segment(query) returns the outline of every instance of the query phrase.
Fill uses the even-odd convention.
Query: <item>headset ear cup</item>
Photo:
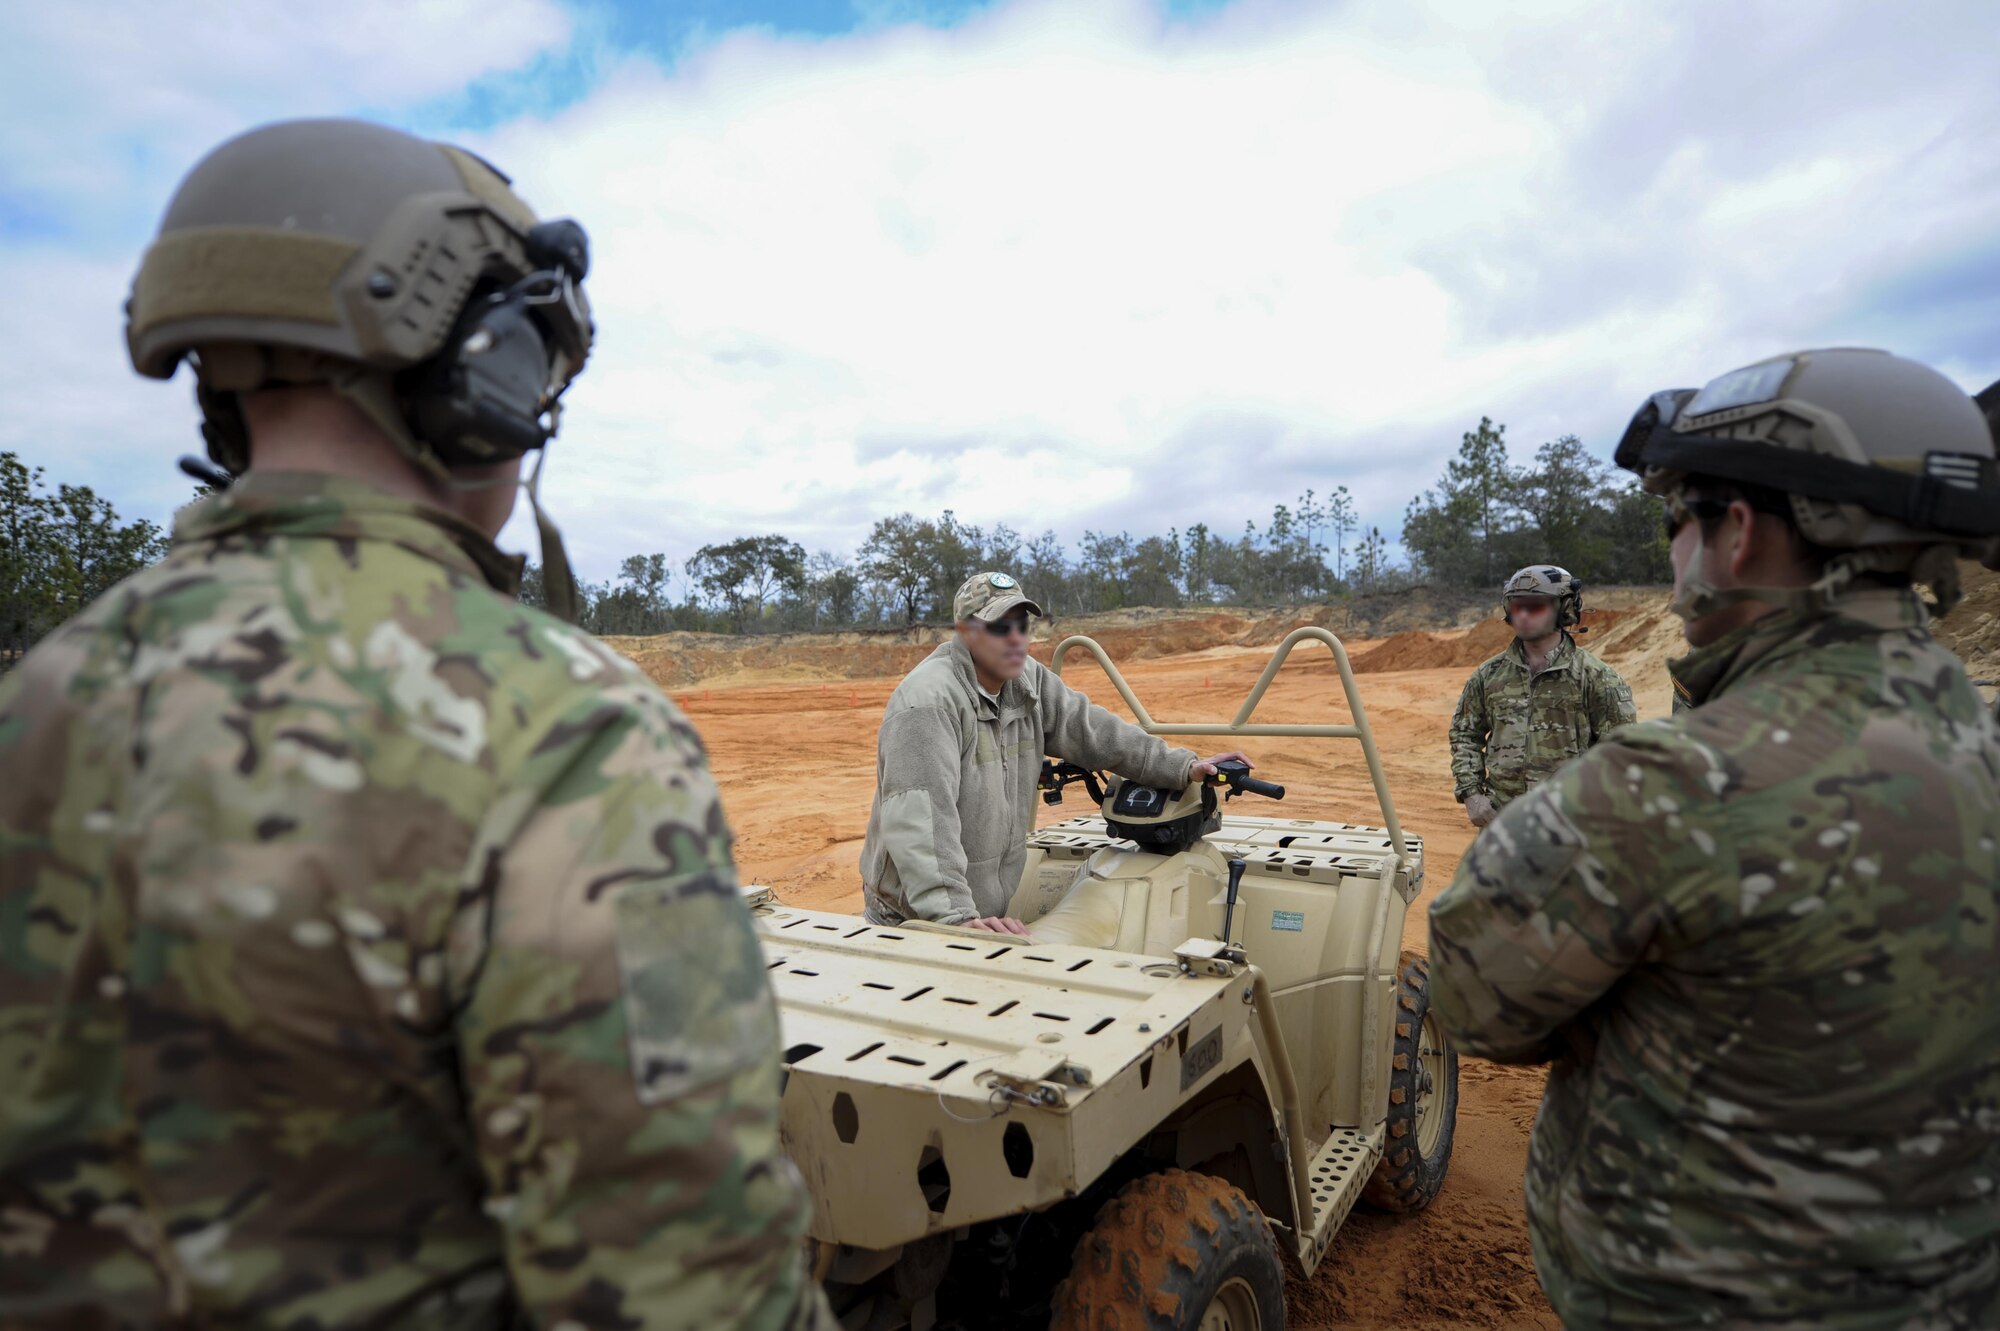
[[[447,466],[481,465],[506,461],[542,447],[549,435],[541,422],[550,364],[547,346],[531,315],[518,299],[478,300],[469,305],[437,357],[409,373],[400,384],[406,415],[416,436]]]

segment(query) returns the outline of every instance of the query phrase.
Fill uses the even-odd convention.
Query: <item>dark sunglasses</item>
[[[985,632],[991,636],[1004,638],[1013,636],[1018,633],[1025,635],[1028,629],[1028,621],[1022,617],[1010,617],[996,621],[981,621]]]
[[[1707,524],[1718,520],[1729,512],[1729,503],[1721,501],[1680,497],[1669,497],[1663,502],[1662,515],[1665,536],[1670,543],[1689,519],[1697,519]]]

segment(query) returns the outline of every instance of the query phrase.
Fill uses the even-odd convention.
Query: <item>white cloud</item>
[[[1602,447],[1643,394],[1798,344],[1916,337],[1954,373],[1986,382],[2000,327],[1962,313],[1944,339],[1897,295],[1906,276],[1941,257],[1999,244],[2000,188],[1985,147],[2000,136],[2000,95],[1985,66],[1996,21],[1980,3],[1926,6],[1885,29],[1875,6],[1354,4],[1317,10],[1251,1],[1195,23],[1165,22],[1149,4],[1014,0],[945,32],[907,26],[824,41],[737,32],[667,68],[611,56],[592,94],[557,114],[503,124],[475,140],[543,211],[579,216],[593,234],[600,348],[573,398],[546,487],[588,576],[607,577],[620,555],[776,529],[816,546],[851,548],[872,517],[906,508],[1074,536],[1103,523],[1145,532],[1202,519],[1229,527],[1301,492],[1346,482],[1386,529],[1481,413],[1507,421],[1518,448],[1572,430]],[[309,110],[411,105],[494,70],[536,66],[570,31],[549,10],[527,4],[450,64],[359,23],[338,43],[264,24],[279,72],[234,83],[217,116],[290,113],[286,86],[312,86]],[[158,403],[159,387],[128,384],[117,354],[115,307],[52,337],[75,386],[63,411],[35,407],[0,439],[88,436],[91,403]],[[141,78],[103,122],[196,100],[230,61],[209,56]],[[96,449],[135,462],[159,451],[136,404]],[[36,291],[87,278],[63,269]]]
[[[570,40],[572,20],[555,0],[343,0],[336,5],[244,3],[240,0],[129,1],[122,3],[20,5],[10,8],[0,33],[0,72],[8,113],[0,122],[0,158],[10,202],[49,197],[76,211],[99,208],[155,220],[175,179],[216,142],[262,120],[303,115],[349,115],[411,107],[461,93],[473,80],[517,68]]]

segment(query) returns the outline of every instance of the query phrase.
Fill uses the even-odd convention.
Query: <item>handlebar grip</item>
[[[1235,784],[1243,791],[1260,795],[1275,800],[1285,799],[1286,790],[1283,785],[1263,781],[1246,775],[1238,778]]]

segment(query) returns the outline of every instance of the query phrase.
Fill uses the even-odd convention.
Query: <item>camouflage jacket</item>
[[[891,696],[878,740],[878,785],[861,860],[868,918],[888,925],[913,917],[949,924],[1004,913],[1023,875],[1042,757],[1046,753],[1094,768],[1108,768],[1149,786],[1184,787],[1197,756],[1172,746],[1095,705],[1032,657],[1021,676],[1004,684],[996,703],[979,690],[969,651],[955,639],[944,644],[907,676]]]
[[[1616,728],[1637,719],[1631,691],[1614,669],[1580,646],[1565,632],[1540,673],[1531,676],[1522,644],[1518,640],[1480,666],[1466,682],[1450,728],[1455,797],[1461,804],[1473,793],[1484,793],[1502,807]]]
[[[471,526],[351,482],[300,474],[256,473],[182,514],[168,558],[119,585],[31,654],[0,686],[0,1324],[65,1326],[796,1327],[831,1325],[801,1266],[804,1193],[778,1144],[778,1018],[733,869],[729,834],[696,732],[637,670],[586,635],[495,593],[509,563]]]
[[[1509,1062],[1554,1061],[1532,1142],[1526,1192],[1538,1270],[1567,1327],[2000,1328],[2000,744],[1959,661],[1932,639],[1913,596],[1880,592],[1853,597],[1838,614],[1770,616],[1673,664],[1697,706],[1679,716],[1626,728],[1511,805],[1479,837],[1431,911],[1432,1003],[1443,1025],[1469,1052]]]

